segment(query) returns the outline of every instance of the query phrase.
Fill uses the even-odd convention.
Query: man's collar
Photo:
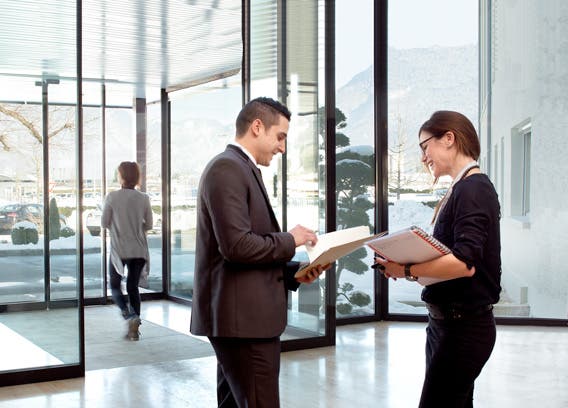
[[[251,161],[254,165],[258,167],[258,165],[253,155],[242,145],[236,141],[232,141],[234,142],[230,142],[229,144],[237,147],[242,150]]]

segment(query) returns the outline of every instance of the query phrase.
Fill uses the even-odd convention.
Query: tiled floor
[[[126,341],[127,324],[114,305],[85,307],[85,366],[87,371],[93,370],[189,359],[214,355],[207,338],[188,336],[190,309],[170,302],[144,302],[140,331],[143,341],[136,342]],[[0,314],[0,371],[72,363],[76,363],[79,358],[78,329],[78,309],[66,308]]]
[[[375,407],[396,408],[415,407],[419,397],[424,366],[424,323],[380,322],[337,327],[337,346],[283,353],[281,376],[281,403],[283,407],[305,408],[318,407]],[[215,357],[200,358],[109,369],[88,371],[85,378],[0,388],[0,407],[138,407],[215,407]],[[475,406],[485,408],[547,408],[568,407],[568,328],[552,328],[499,326],[497,344],[491,359],[476,383]],[[187,332],[187,325],[175,326],[188,312],[178,305],[158,303],[152,310],[148,310],[147,318],[156,323],[170,325],[172,329]]]

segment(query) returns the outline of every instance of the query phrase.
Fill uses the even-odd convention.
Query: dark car
[[[9,204],[11,205],[6,205],[0,208],[0,233],[6,234],[7,233],[11,233],[13,227],[15,223],[23,221],[28,221],[36,225],[40,234],[43,230],[43,205],[39,204]],[[64,219],[62,216],[62,226],[65,225]]]

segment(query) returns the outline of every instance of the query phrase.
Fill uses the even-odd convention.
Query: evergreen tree
[[[59,210],[56,201],[55,197],[50,199],[49,208],[49,240],[55,240],[60,238],[61,230],[61,224]]]
[[[375,206],[369,198],[369,190],[374,186],[375,168],[375,158],[374,151],[371,146],[350,146],[351,142],[349,137],[341,131],[347,127],[347,119],[345,115],[340,109],[336,108],[335,112],[336,124],[336,176],[337,230],[364,225],[372,227],[368,213]],[[352,283],[346,282],[339,284],[343,271],[361,275],[370,270],[369,265],[363,260],[367,255],[367,249],[361,248],[338,260],[336,264],[337,304],[337,311],[342,314],[350,314],[353,310],[353,306],[362,307],[369,305],[372,300],[369,294],[356,290]],[[320,107],[320,134],[324,136],[325,124],[325,111]]]

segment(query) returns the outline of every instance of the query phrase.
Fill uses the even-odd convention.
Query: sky
[[[477,43],[478,0],[389,0],[389,22],[388,45],[398,49],[431,47],[436,45],[443,46],[456,46]],[[336,89],[342,87],[357,74],[363,71],[373,64],[373,11],[374,0],[336,0]],[[219,112],[209,112],[203,109],[206,96],[199,98],[183,98],[184,109],[189,109],[201,117],[214,118]],[[235,106],[240,106],[240,90],[235,88],[230,97]],[[217,96],[213,93],[209,97],[215,100]],[[184,105],[193,100],[195,105]],[[230,95],[225,91],[224,96]]]
[[[456,46],[477,43],[478,0],[389,0],[388,5],[388,18],[389,22],[388,45],[397,49],[420,48],[435,46]],[[373,62],[373,0],[336,0],[336,84],[337,88],[346,84],[353,76],[369,67]]]

